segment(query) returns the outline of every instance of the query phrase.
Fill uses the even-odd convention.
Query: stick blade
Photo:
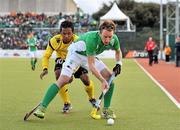
[[[24,117],[24,121],[28,121],[27,120],[30,115],[27,113],[26,114]]]
[[[40,102],[38,105],[33,108],[30,112],[26,113],[24,117],[24,121],[28,121],[27,120],[33,113],[37,108],[38,107],[40,106]]]

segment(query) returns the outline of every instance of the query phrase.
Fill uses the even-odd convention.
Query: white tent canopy
[[[116,3],[114,3],[112,7],[104,16],[100,17],[101,22],[102,21],[110,19],[114,21],[126,21],[127,29],[127,31],[131,31],[131,26],[132,24],[129,17],[122,12],[118,7]]]
[[[127,17],[118,7],[116,3],[114,3],[112,7],[105,15],[100,18],[101,20],[112,19],[110,20],[120,21],[124,21],[128,19],[128,15]]]

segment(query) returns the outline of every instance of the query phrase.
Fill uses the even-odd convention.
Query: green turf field
[[[32,116],[25,123],[23,120],[24,115],[41,100],[47,87],[55,80],[53,70],[54,65],[52,60],[51,62],[48,76],[46,76],[44,80],[40,80],[39,75],[41,71],[41,63],[39,59],[37,69],[33,72],[30,68],[29,59],[0,59],[0,130],[180,130],[180,111],[168,98],[146,75],[136,64],[133,60],[124,60],[123,69],[122,74],[115,79],[116,87],[113,98],[112,107],[116,114],[117,118],[113,126],[107,126],[105,119],[98,120],[94,120],[90,118],[89,114],[91,110],[91,105],[89,104],[87,96],[83,88],[82,83],[78,80],[74,80],[72,84],[70,85],[69,90],[73,107],[71,114],[62,114],[61,111],[63,104],[58,94],[49,106],[44,119],[42,120]],[[91,78],[95,83],[96,89],[95,93],[97,98],[100,93],[99,81],[97,80],[91,74]],[[113,66],[113,60],[104,60],[111,69]]]

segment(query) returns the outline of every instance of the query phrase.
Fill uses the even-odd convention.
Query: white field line
[[[138,63],[136,59],[134,59],[134,60],[139,67],[151,78],[156,85],[160,87],[160,88],[168,97],[180,110],[180,103],[167,91],[164,86],[161,85],[151,74],[147,71]]]

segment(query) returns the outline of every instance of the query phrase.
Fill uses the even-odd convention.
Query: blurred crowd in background
[[[49,16],[45,14],[27,13],[18,13],[12,12],[12,13],[8,15],[0,16],[0,48],[3,49],[26,49],[27,47],[26,43],[27,37],[29,33],[33,32],[36,37],[37,37],[39,44],[39,49],[45,49],[47,45],[50,38],[51,37],[59,32],[59,28],[62,21],[65,20],[69,20],[73,22],[75,27],[75,33],[79,35],[80,34],[87,31],[92,30],[96,30],[97,26],[97,22],[90,17],[90,16],[86,14],[82,14],[80,15],[79,13],[71,15],[62,15],[62,12],[57,15],[53,15]]]

